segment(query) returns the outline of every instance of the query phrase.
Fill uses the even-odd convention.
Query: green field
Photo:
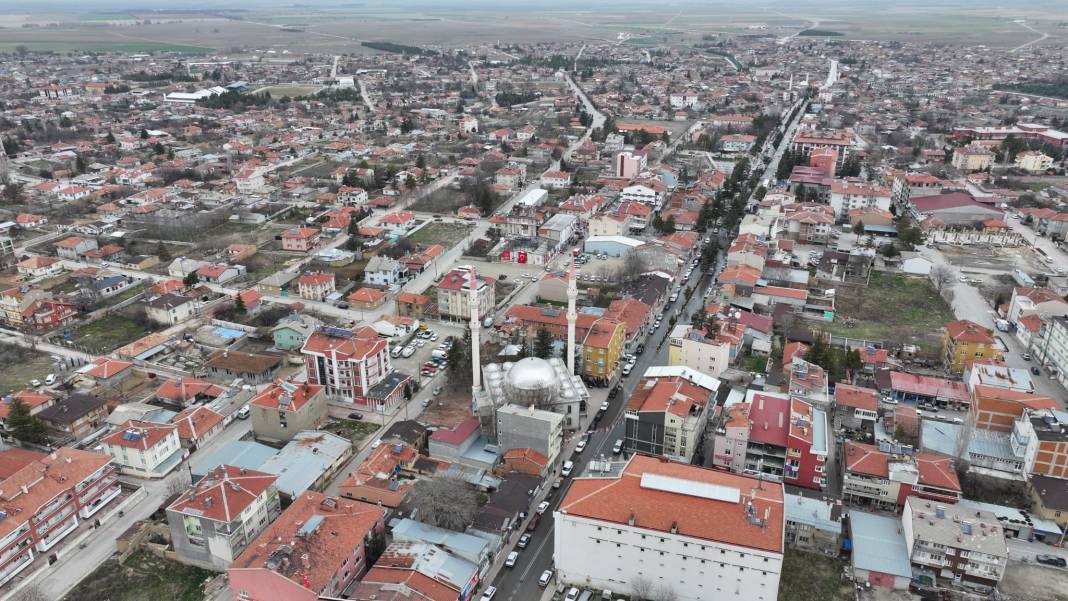
[[[466,237],[470,232],[472,228],[466,225],[440,222],[432,222],[420,228],[406,239],[416,245],[425,246],[440,244],[448,249],[454,246]]]
[[[260,88],[254,91],[255,95],[269,92],[272,98],[309,96],[318,92],[322,89],[322,86],[316,85],[277,85]]]
[[[838,286],[835,300],[836,318],[834,323],[810,322],[811,327],[833,334],[874,341],[883,341],[892,346],[906,344],[918,345],[927,353],[937,353],[941,347],[941,328],[954,318],[952,311],[926,278],[873,272],[868,288]],[[856,318],[860,322],[854,327],[848,327],[839,320],[846,317]]]
[[[139,551],[130,556],[124,564],[119,564],[116,558],[110,558],[87,577],[65,597],[65,601],[201,601],[204,597],[203,586],[214,574],[209,571],[160,558],[146,551]]]
[[[95,321],[81,326],[73,330],[73,341],[80,347],[97,352],[109,352],[136,340],[148,334],[150,329],[136,321],[119,313],[113,313]]]

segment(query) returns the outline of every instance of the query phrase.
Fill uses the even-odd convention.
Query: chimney
[[[628,518],[628,525],[630,526],[634,526],[635,524],[635,517],[634,513],[631,513]]]

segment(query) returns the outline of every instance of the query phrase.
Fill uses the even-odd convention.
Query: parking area
[[[1068,570],[1029,563],[1027,564],[1013,563],[1007,569],[999,587],[1002,594],[1013,601],[1068,601]]]

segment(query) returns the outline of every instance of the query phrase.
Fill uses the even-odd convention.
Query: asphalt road
[[[689,301],[684,304],[685,292],[680,292],[680,300],[665,306],[666,315],[660,326],[651,332],[646,339],[646,348],[639,358],[629,377],[621,378],[622,391],[613,399],[609,400],[609,407],[595,431],[589,433],[586,449],[580,454],[573,454],[574,445],[582,435],[576,436],[566,442],[563,454],[575,463],[573,475],[581,475],[589,461],[611,457],[614,442],[624,437],[623,413],[624,405],[648,367],[668,365],[668,351],[666,336],[671,331],[670,316],[676,314],[678,323],[689,323],[688,316],[704,304],[703,292],[716,277],[705,275],[700,278],[693,277],[686,287],[695,290]],[[538,579],[544,570],[553,568],[554,545],[553,540],[554,524],[553,513],[566,492],[571,479],[565,479],[562,488],[551,492],[547,499],[550,505],[526,549],[519,550],[519,557],[515,568],[504,568],[492,584],[499,589],[494,601],[539,601],[545,592],[538,584]],[[715,273],[722,268],[722,257]],[[596,407],[590,406],[591,418]],[[549,587],[555,586],[555,579]]]

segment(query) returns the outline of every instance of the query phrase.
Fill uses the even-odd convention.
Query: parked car
[[[624,441],[621,439],[617,439],[614,444],[612,452],[617,455],[622,452],[623,446]]]
[[[45,385],[51,385],[55,383],[57,378],[55,374],[53,373],[49,373],[46,377],[44,383],[45,381]]]
[[[440,387],[435,387],[432,391],[432,395],[436,397],[440,395],[443,389],[439,386]]]
[[[505,566],[511,568],[515,566],[517,562],[519,554],[517,551],[513,551],[508,554],[505,562]]]
[[[1030,361],[1031,359],[1032,358],[1030,353],[1023,353],[1022,355],[1022,359],[1026,361]]]
[[[1064,567],[1068,566],[1068,562],[1062,557],[1056,555],[1046,554],[1037,554],[1035,560],[1036,562],[1047,565],[1059,567]]]
[[[529,544],[532,538],[532,536],[528,533],[523,533],[520,537],[517,543],[517,547],[521,549],[525,549]]]
[[[348,414],[348,418],[352,420],[360,421],[363,420],[363,414],[358,412],[352,412]]]
[[[600,411],[607,411],[609,408],[609,402],[606,400],[601,403],[600,407]]]
[[[32,379],[30,382],[30,385],[35,388],[40,386],[42,385],[41,381],[36,379]]]
[[[578,441],[574,453],[579,454],[583,452],[586,446],[587,442],[584,438],[583,440]]]
[[[401,355],[405,358],[411,357],[415,353],[416,349],[414,346],[408,345],[403,348]]]
[[[493,586],[489,586],[484,592],[479,601],[491,601],[494,597],[497,591],[497,589]]]
[[[580,590],[575,587],[571,587],[567,592],[565,596],[565,601],[577,601],[580,594]]]
[[[531,519],[526,528],[526,532],[534,532],[538,526],[541,516],[538,514],[536,514],[531,517]]]
[[[554,574],[553,570],[544,570],[539,578],[539,586],[546,587],[552,579]]]
[[[549,508],[551,504],[547,501],[542,501],[536,509],[536,513],[540,515],[545,513]]]
[[[573,461],[565,461],[562,467],[561,472],[561,477],[568,477],[571,475],[574,465]]]
[[[250,407],[248,404],[244,404],[238,411],[236,415],[237,419],[241,419],[242,420],[250,418]]]
[[[1030,372],[1034,375],[1041,375],[1041,371],[1037,366],[1033,366],[1030,368]]]

